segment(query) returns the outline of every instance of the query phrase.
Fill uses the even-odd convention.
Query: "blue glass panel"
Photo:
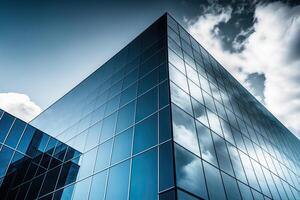
[[[14,148],[15,148],[21,136],[26,125],[26,123],[18,119],[16,119],[11,129],[7,138],[6,137],[5,144],[6,144],[11,147]]]
[[[114,145],[112,155],[112,164],[123,160],[129,157],[130,157],[131,153],[132,141],[133,133],[133,129],[131,128],[119,134],[115,137]]]
[[[170,112],[170,108],[169,106],[165,108],[161,110],[160,109],[159,116],[159,141],[160,143],[165,141],[171,138],[172,137],[171,130],[171,122],[170,118],[171,116]]]
[[[163,82],[163,83],[159,85],[159,108],[161,108],[169,104],[169,88],[168,81],[167,81]]]
[[[105,170],[93,176],[93,178],[90,191],[89,198],[91,200],[100,200],[104,199],[105,189],[106,182],[107,176],[107,170]]]
[[[243,200],[253,200],[253,198],[251,192],[250,187],[249,187],[246,185],[240,182],[238,182],[239,187]]]
[[[88,194],[91,181],[91,177],[86,179],[85,179],[77,183],[75,188],[73,196],[73,200],[81,200],[86,199],[88,198]]]
[[[128,160],[124,162],[115,166],[110,169],[108,183],[107,188],[106,199],[109,200],[117,200],[115,199],[122,200],[126,200],[128,196],[128,185],[129,177],[130,161]]]
[[[172,142],[170,141],[159,146],[159,190],[162,191],[174,186],[174,179],[173,175],[174,171],[173,172],[174,167],[173,163],[173,159]]]
[[[60,173],[59,179],[57,184],[56,189],[60,188],[64,186],[74,182],[76,179],[80,166],[72,162],[68,162],[64,164],[63,163],[62,169]]]
[[[100,142],[103,142],[110,138],[114,135],[115,128],[117,117],[117,112],[114,113],[103,120],[103,124],[101,133]]]
[[[136,98],[137,88],[137,84],[133,84],[133,85],[124,90],[121,94],[120,106],[122,106],[126,104],[135,98]]]
[[[176,196],[175,191],[174,189],[170,190],[169,190],[165,192],[159,194],[159,200],[176,200]]]
[[[236,200],[240,200],[241,198],[241,197],[236,180],[228,175],[222,172],[222,176],[226,193],[228,199]]]
[[[80,167],[80,172],[78,177],[78,181],[79,180],[91,175],[93,172],[94,167],[97,154],[97,148],[95,148],[90,151],[86,152],[83,156]]]
[[[203,171],[202,163],[201,159],[191,153],[178,145],[175,145],[175,154],[176,174],[177,186],[202,198],[203,198],[207,199],[207,195],[204,176]]]
[[[125,106],[119,110],[117,122],[116,133],[118,133],[124,130],[133,124],[134,120],[135,106],[135,101],[133,101]]]
[[[151,116],[143,121],[139,123],[135,126],[134,139],[133,153],[135,154],[147,149],[148,148],[157,144],[158,140],[158,126],[157,121],[158,123],[157,114],[155,114]]]
[[[31,142],[36,129],[33,127],[29,125],[27,125],[22,137],[17,147],[18,150],[24,153],[26,153],[27,150]]]
[[[217,200],[226,199],[225,193],[222,182],[219,170],[211,165],[205,162],[203,162],[204,169],[207,186],[210,199],[215,200],[213,199]],[[216,192],[217,191],[219,192]]]
[[[131,183],[130,186],[130,199],[133,200],[141,200],[139,199],[148,200],[156,200],[157,198],[157,183],[157,175],[158,177],[157,170],[157,150],[156,148],[151,150],[134,157],[132,165]]]
[[[183,190],[177,190],[177,196],[178,200],[199,200],[199,198],[197,198],[194,196],[192,196],[192,195],[182,191]]]
[[[11,149],[4,146],[3,146],[0,152],[0,177],[4,176],[7,169],[10,161],[12,157],[13,153],[13,149],[12,151]]]
[[[86,142],[85,151],[87,151],[96,146],[99,142],[100,135],[102,126],[102,122],[98,122],[98,123],[89,128],[87,137]]]
[[[159,79],[158,72],[158,68],[157,68],[141,79],[139,80],[138,87],[138,95],[142,94],[153,87],[158,84]]]
[[[11,115],[7,113],[4,113],[0,121],[0,142],[3,142],[15,118]]]
[[[156,87],[154,88],[138,98],[137,105],[136,118],[136,122],[140,121],[141,120],[154,112],[158,109],[158,88]]]
[[[109,166],[111,154],[112,148],[112,139],[111,139],[106,142],[100,145],[98,149],[97,157],[95,167],[95,172],[99,171]]]

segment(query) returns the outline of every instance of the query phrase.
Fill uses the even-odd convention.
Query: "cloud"
[[[0,93],[0,108],[21,119],[27,122],[28,122],[36,116],[43,110],[31,100],[26,94],[14,93]]]
[[[300,22],[300,6],[290,6],[281,2],[276,2],[267,4],[257,4],[254,13],[254,25],[249,30],[245,30],[236,36],[233,47],[236,51],[223,50],[222,46],[223,42],[216,29],[218,24],[228,22],[232,16],[232,9],[229,7],[218,9],[209,13],[205,13],[195,19],[186,20],[191,34],[221,63],[246,87],[253,92],[253,84],[244,84],[250,74],[256,73],[265,75],[264,88],[265,106],[289,128],[289,129],[300,137],[300,126],[299,122],[300,116]],[[239,42],[239,37],[245,37]]]

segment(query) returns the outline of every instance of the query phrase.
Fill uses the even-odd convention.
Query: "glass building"
[[[75,163],[76,169],[71,181],[46,191],[39,189],[37,199],[102,199],[159,200],[240,199],[300,199],[300,141],[242,86],[194,39],[169,15],[165,14],[92,74],[33,120],[30,124],[49,134],[57,140],[78,152]],[[59,174],[52,184],[58,185],[60,178],[66,174],[61,167]],[[27,188],[13,187],[13,191],[25,193]],[[1,159],[7,154],[0,151]]]
[[[78,151],[39,130],[19,119],[1,110],[0,111],[0,199],[34,199],[54,191],[64,187],[64,186],[75,182],[79,167],[78,163],[81,155],[82,154]],[[71,192],[57,193],[55,198],[58,199],[67,195],[71,195]]]

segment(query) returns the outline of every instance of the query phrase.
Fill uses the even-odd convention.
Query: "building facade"
[[[57,140],[79,153],[76,162],[77,170],[71,181],[58,188],[54,187],[46,192],[40,188],[35,198],[44,199],[129,199],[169,200],[176,199],[184,200],[211,199],[300,199],[300,141],[290,132],[244,88],[199,44],[169,15],[165,14],[108,61],[64,96],[33,120],[30,124],[49,134]],[[57,185],[61,175],[53,181]],[[44,183],[50,180],[45,177]],[[18,193],[21,187],[17,187]]]

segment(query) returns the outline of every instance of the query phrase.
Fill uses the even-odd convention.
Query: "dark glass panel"
[[[26,123],[18,119],[16,119],[10,131],[8,136],[5,141],[6,142],[4,143],[13,148],[15,148],[23,132],[26,125]]]
[[[136,122],[140,121],[141,120],[154,112],[158,109],[158,88],[156,87],[154,88],[138,98],[137,104],[136,117]]]
[[[4,146],[3,146],[0,152],[0,177],[4,176],[6,171],[8,167],[13,154],[13,150],[11,150],[11,149]]]
[[[157,114],[155,114],[153,115],[141,122],[136,125],[135,127],[133,147],[133,153],[135,154],[147,149],[157,144],[158,140],[158,123]]]
[[[159,190],[162,191],[174,186],[174,182],[173,171],[174,167],[173,163],[173,159],[172,142],[170,141],[159,146]]]
[[[135,103],[135,101],[133,101],[125,106],[119,110],[118,115],[116,130],[116,133],[118,133],[124,130],[130,126],[134,123]]]
[[[11,115],[7,113],[4,113],[0,121],[0,142],[2,143],[4,140],[15,118]]]
[[[119,134],[115,137],[114,145],[112,155],[112,164],[123,160],[129,157],[130,157],[131,153],[132,140],[133,134],[133,129],[131,128]]]
[[[172,137],[171,128],[171,121],[170,117],[171,117],[170,111],[170,107],[169,106],[159,111],[159,141],[160,143],[165,141],[171,138]]]
[[[156,200],[158,191],[157,182],[158,173],[157,172],[157,150],[156,148],[151,150],[134,157],[132,164],[131,182],[130,187],[130,199],[133,200],[138,200],[142,199],[145,200]]]

